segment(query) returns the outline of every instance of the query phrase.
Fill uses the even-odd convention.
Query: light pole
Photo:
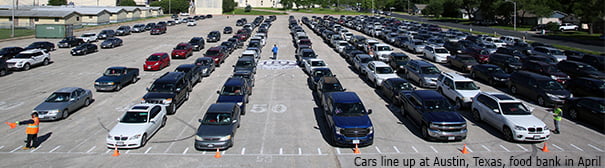
[[[508,2],[512,2],[514,6],[512,7],[514,8],[513,15],[514,18],[513,19],[514,31],[516,31],[517,15],[517,11],[516,7],[517,9],[516,1],[510,0],[505,0]]]
[[[15,0],[13,0],[12,2],[12,6],[11,10],[12,8],[11,21],[12,19],[11,26],[11,38],[14,37],[15,26],[14,22],[15,24]]]

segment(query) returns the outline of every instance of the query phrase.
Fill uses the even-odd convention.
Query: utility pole
[[[15,24],[15,0],[13,0],[12,2],[12,6],[11,10],[12,8],[11,21],[12,19],[11,26],[11,36],[10,36],[11,38],[14,37],[15,26],[14,22]]]

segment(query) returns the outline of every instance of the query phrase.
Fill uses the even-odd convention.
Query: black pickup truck
[[[108,67],[105,71],[102,77],[97,79],[94,84],[96,91],[119,91],[124,86],[131,83],[135,83],[139,78],[139,68],[115,67]]]

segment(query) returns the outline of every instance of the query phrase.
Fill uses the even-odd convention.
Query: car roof
[[[372,63],[377,67],[381,67],[388,66],[391,67],[385,63],[381,61],[371,61],[368,63]]]
[[[360,99],[355,92],[333,92],[329,93],[329,95],[333,100],[336,103],[358,103],[362,101]]]
[[[176,69],[190,69],[195,67],[197,65],[191,64],[183,64],[179,65]]]
[[[55,91],[55,92],[62,93],[70,93],[80,88],[78,87],[63,87],[65,88],[61,88]]]
[[[241,57],[236,61],[254,61],[254,58],[250,57]]]
[[[521,101],[516,99],[512,96],[508,95],[504,93],[498,92],[479,92],[489,97],[491,97],[495,99],[496,101],[501,102],[521,102]]]
[[[466,77],[456,73],[450,72],[445,72],[443,73],[442,74],[451,78],[453,79],[451,80],[458,81],[474,81]]]
[[[231,113],[234,108],[236,105],[236,103],[215,103],[210,105],[207,111],[207,113]]]
[[[234,72],[233,75],[252,75],[253,73],[252,71],[248,70],[238,70]]]
[[[180,78],[184,77],[185,73],[181,72],[167,72],[159,78],[154,81],[154,83],[173,83],[177,81]]]
[[[243,85],[245,81],[243,80],[245,79],[239,78],[228,78],[226,82],[225,81],[224,86],[238,86]]]
[[[434,90],[416,90],[412,92],[415,94],[420,98],[423,99],[445,99],[445,97],[438,92]]]

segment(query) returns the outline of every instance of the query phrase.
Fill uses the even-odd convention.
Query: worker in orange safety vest
[[[31,114],[32,119],[21,121],[14,122],[19,125],[27,125],[26,130],[25,130],[27,135],[26,144],[27,145],[21,149],[25,149],[23,150],[31,149],[35,149],[34,143],[35,144],[37,140],[37,135],[39,131],[39,127],[40,119],[38,118],[38,114],[39,113],[35,112]]]

